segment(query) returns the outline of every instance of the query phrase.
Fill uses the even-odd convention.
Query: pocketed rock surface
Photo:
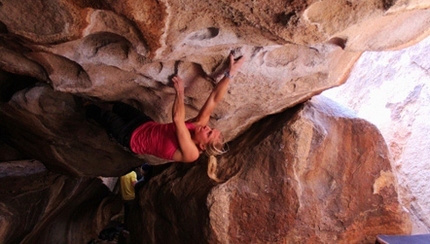
[[[135,226],[136,243],[158,243],[364,243],[374,243],[376,235],[380,233],[392,234],[409,232],[410,228],[408,216],[397,200],[397,189],[389,159],[388,150],[378,129],[367,121],[355,117],[325,97],[315,97],[311,101],[280,114],[266,118],[253,126],[233,143],[234,148],[240,145],[240,152],[234,149],[220,162],[217,176],[225,182],[212,186],[205,174],[207,166],[204,162],[190,169],[183,165],[172,166],[152,180],[139,194],[138,213],[131,222],[144,222],[146,226]]]
[[[396,184],[386,154],[385,144],[374,126],[354,118],[304,120],[305,113],[312,114],[315,95],[346,82],[352,68],[363,52],[401,49],[421,41],[429,34],[430,10],[426,1],[256,1],[142,1],[20,0],[0,2],[0,116],[2,164],[25,164],[36,161],[43,165],[48,175],[57,174],[82,191],[98,191],[98,176],[117,177],[142,164],[142,160],[121,149],[100,127],[84,119],[83,100],[90,100],[107,106],[115,100],[131,104],[159,122],[170,122],[174,91],[170,78],[177,73],[185,80],[186,119],[196,116],[211,90],[221,78],[228,65],[228,55],[232,52],[236,58],[246,56],[246,62],[231,83],[225,97],[212,114],[210,125],[222,130],[230,144],[230,152],[219,159],[219,177],[226,183],[216,184],[207,178],[205,157],[192,164],[170,164],[166,161],[147,156],[142,158],[158,167],[157,176],[137,194],[175,189],[174,193],[152,196],[154,208],[162,208],[163,214],[144,217],[149,213],[137,212],[135,225],[146,229],[130,237],[149,239],[155,243],[167,241],[209,243],[225,242],[234,243],[253,239],[257,242],[299,242],[306,239],[303,233],[316,242],[329,243],[334,240],[363,242],[372,241],[376,232],[409,233],[409,220],[398,207]],[[115,212],[107,213],[97,210],[108,194],[85,206],[89,214],[64,213],[52,205],[43,204],[53,197],[44,193],[33,199],[41,201],[29,221],[12,200],[22,195],[19,191],[11,190],[0,198],[1,214],[12,220],[0,228],[0,242],[31,243],[36,240],[45,243],[75,243],[97,233]],[[259,121],[272,120],[282,112],[296,114],[294,118],[280,118],[279,131]],[[46,180],[44,184],[34,186],[34,192],[56,189],[56,181]],[[156,234],[159,228],[173,224],[171,232],[167,240]],[[12,179],[2,175],[2,188],[6,190],[14,188]],[[184,216],[196,225],[185,230],[179,231]],[[92,231],[82,232],[60,227],[60,223]],[[268,195],[257,205],[250,204],[257,198],[254,193]],[[79,206],[64,196],[65,203],[73,210]],[[172,206],[169,202],[188,202],[186,212],[180,205]],[[46,207],[55,212],[50,218],[40,212]],[[148,203],[140,199],[136,212]],[[251,131],[260,136],[261,142],[250,136]],[[81,194],[83,203],[93,194]],[[53,237],[52,226],[56,226],[58,240]],[[303,113],[296,108],[305,102]],[[353,162],[360,163],[361,167],[356,169]],[[264,218],[252,223],[256,216]]]

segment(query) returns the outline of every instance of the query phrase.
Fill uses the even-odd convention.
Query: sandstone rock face
[[[388,150],[382,137],[376,127],[366,121],[352,116],[324,97],[317,97],[301,106],[279,115],[268,118],[251,127],[247,132],[232,143],[235,149],[240,144],[241,152],[233,151],[220,161],[218,175],[226,181],[213,187],[206,176],[202,178],[205,168],[204,163],[190,169],[182,165],[170,167],[139,192],[139,213],[132,222],[146,223],[133,231],[137,234],[136,243],[274,243],[374,243],[377,233],[399,233],[408,232],[410,228],[406,213],[402,209],[397,199],[396,184],[395,177],[390,165]]]
[[[121,209],[121,200],[110,192],[100,179],[94,178],[70,178],[48,171],[39,161],[15,161],[11,162],[1,162],[0,167],[0,182],[1,186],[0,195],[0,243],[86,243],[97,235],[107,223],[114,213],[118,213]]]
[[[295,1],[288,4],[282,1],[234,2],[223,1],[216,3],[185,1],[180,2],[130,1],[121,2],[53,1],[21,1],[2,3],[0,10],[1,40],[0,46],[2,75],[7,77],[4,100],[19,104],[15,110],[26,106],[19,96],[32,96],[37,104],[41,91],[39,86],[32,87],[35,82],[43,82],[67,100],[81,96],[106,101],[121,100],[134,104],[156,120],[163,122],[170,121],[170,110],[174,94],[168,78],[177,73],[186,80],[187,118],[195,116],[211,89],[222,73],[228,53],[233,50],[236,56],[244,55],[249,59],[230,87],[229,94],[216,110],[210,124],[223,130],[227,139],[233,139],[257,120],[304,101],[326,89],[344,83],[350,68],[364,50],[381,50],[401,47],[418,41],[428,34],[428,22],[430,14],[425,3],[415,2],[387,2],[371,1],[341,4],[336,1],[312,2]],[[93,160],[94,167],[86,169],[77,163],[66,162],[67,152],[54,150],[50,145],[57,144],[78,146],[76,140],[66,136],[62,140],[50,138],[51,142],[41,141],[43,159],[48,158],[52,161],[50,168],[65,171],[69,171],[74,175],[100,175],[113,176],[139,164],[131,158],[126,158],[124,166],[113,166],[116,156],[103,150],[98,154],[105,160]],[[28,118],[30,123],[44,125],[43,130],[37,125],[29,131],[15,130],[17,120],[8,119],[1,125],[8,131],[15,131],[10,136],[15,137],[14,146],[25,151],[30,147],[24,138],[28,133],[39,135],[57,131],[53,122],[46,121],[50,110],[45,103],[39,103],[37,107],[25,108],[31,114],[45,113],[43,117]],[[24,77],[31,77],[34,82],[27,84],[28,90],[11,97],[18,86],[16,80],[29,80]],[[4,117],[19,116],[18,112],[6,108],[1,110]],[[79,108],[64,111],[66,118],[75,118]],[[107,161],[107,170],[97,163]],[[91,140],[96,135],[86,135],[84,140]],[[50,105],[62,110],[62,105],[57,103]],[[83,156],[78,154],[77,161],[86,161]],[[101,144],[110,145],[107,141],[97,141]],[[83,145],[90,150],[94,145]],[[18,122],[18,126],[28,126],[24,123]]]
[[[57,92],[45,85],[39,85],[29,89],[23,90],[15,94],[14,100],[7,104],[3,105],[2,110],[4,121],[3,125],[7,128],[4,133],[8,136],[10,143],[29,155],[42,160],[50,170],[73,176],[83,176],[112,175],[124,173],[131,168],[133,164],[139,164],[140,160],[120,148],[116,142],[110,140],[102,128],[85,120],[82,107],[77,106],[74,98],[69,94]]]
[[[246,57],[246,62],[229,87],[228,93],[212,114],[210,125],[222,130],[227,140],[232,141],[230,153],[220,159],[218,176],[227,182],[216,187],[207,177],[205,157],[190,165],[177,164],[170,166],[166,161],[147,156],[143,157],[152,164],[161,164],[159,176],[140,195],[164,192],[163,198],[148,202],[141,201],[134,218],[140,226],[149,226],[144,232],[138,231],[131,237],[141,242],[139,232],[155,242],[239,242],[256,238],[257,242],[299,242],[307,238],[319,242],[358,240],[364,242],[378,232],[393,233],[408,233],[408,219],[398,210],[395,187],[391,187],[392,174],[386,159],[381,159],[378,152],[385,156],[384,142],[372,127],[363,121],[350,127],[335,119],[305,119],[315,105],[310,105],[285,124],[283,118],[276,130],[268,126],[256,129],[253,124],[266,117],[286,110],[304,102],[323,91],[345,82],[353,66],[364,51],[398,49],[418,42],[429,35],[430,11],[428,1],[299,1],[191,1],[152,1],[17,0],[0,2],[0,131],[3,155],[1,166],[13,171],[8,165],[26,165],[35,160],[45,166],[32,178],[45,177],[47,182],[33,185],[32,192],[40,192],[41,201],[32,207],[23,203],[22,209],[35,209],[23,214],[31,219],[25,227],[11,200],[21,197],[20,191],[4,192],[0,197],[2,219],[10,220],[0,232],[0,242],[11,240],[26,243],[83,243],[100,225],[94,226],[95,211],[110,192],[100,182],[98,176],[118,177],[143,161],[128,154],[109,139],[103,129],[85,120],[81,100],[88,99],[103,103],[121,101],[134,105],[158,122],[170,122],[174,91],[170,79],[177,73],[185,80],[186,118],[194,117],[227,67],[228,53]],[[15,180],[29,182],[17,173],[2,179],[7,189],[12,188]],[[260,205],[243,205],[256,198],[254,192],[267,197]],[[170,237],[155,235],[156,231],[165,228],[172,230]],[[166,208],[170,201],[187,204],[192,211],[186,212],[180,204]],[[350,139],[353,146],[343,145],[339,134]],[[76,199],[68,198],[64,192],[73,189]],[[359,128],[370,133],[354,137]],[[73,214],[84,206],[88,210],[78,215]],[[349,161],[360,162],[361,168],[357,168]],[[332,145],[341,145],[344,151],[339,151]],[[146,204],[155,214],[146,213]],[[364,198],[353,198],[354,194],[363,194]],[[64,223],[69,223],[70,233],[65,229]],[[377,143],[371,144],[369,138],[377,139]],[[260,222],[247,223],[257,217]],[[340,164],[340,158],[350,164]],[[370,157],[357,157],[363,153]],[[66,198],[65,205],[58,203]],[[264,143],[255,139],[256,134]]]
[[[400,51],[380,53],[370,52],[364,54],[354,69],[348,82],[342,86],[323,93],[333,98],[354,110],[359,116],[375,124],[381,131],[390,149],[392,160],[392,166],[396,173],[402,202],[407,207],[414,218],[414,233],[428,233],[430,229],[430,189],[428,185],[430,177],[430,160],[429,149],[430,141],[428,137],[430,126],[429,118],[430,110],[428,106],[430,94],[429,86],[430,78],[430,62],[425,54],[430,52],[430,39],[426,38],[422,43]]]

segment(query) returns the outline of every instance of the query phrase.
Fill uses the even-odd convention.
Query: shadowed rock
[[[247,132],[232,143],[233,150],[220,161],[218,176],[224,179],[224,183],[215,186],[205,175],[206,166],[203,161],[194,166],[184,165],[172,165],[154,179],[139,192],[138,214],[133,217],[133,222],[140,222],[146,225],[134,227],[135,243],[237,243],[308,243],[374,243],[377,233],[402,233],[411,230],[406,214],[398,202],[395,178],[391,169],[387,147],[377,128],[323,97],[317,97],[301,106],[267,118],[250,128]]]
[[[0,97],[0,124],[2,141],[22,154],[43,164],[50,171],[45,174],[62,174],[57,180],[37,188],[44,200],[35,205],[31,224],[21,229],[23,221],[14,219],[11,200],[18,195],[9,192],[0,208],[9,221],[1,232],[4,240],[35,242],[83,243],[88,233],[80,234],[86,228],[92,230],[92,212],[104,197],[94,176],[119,176],[144,162],[124,151],[108,138],[103,129],[85,120],[81,100],[90,99],[106,105],[113,101],[122,101],[131,104],[159,122],[171,122],[171,108],[175,94],[170,79],[176,73],[185,80],[186,119],[194,117],[227,67],[228,54],[232,52],[235,57],[244,56],[248,59],[230,85],[226,96],[213,113],[209,125],[222,130],[226,139],[231,142],[230,152],[220,159],[217,174],[226,183],[216,186],[206,177],[206,164],[204,156],[194,164],[170,166],[167,161],[144,156],[152,164],[162,164],[159,174],[140,194],[154,197],[145,200],[141,199],[134,221],[146,229],[130,236],[139,242],[143,236],[155,243],[176,242],[190,243],[221,242],[304,242],[305,238],[317,242],[373,241],[372,236],[379,231],[408,233],[408,221],[398,209],[396,189],[393,185],[384,142],[374,127],[361,120],[335,115],[311,98],[327,89],[343,84],[347,79],[351,69],[364,51],[398,49],[414,44],[428,36],[430,13],[426,2],[384,1],[244,1],[153,1],[68,1],[17,0],[0,2]],[[67,197],[56,184],[68,186],[83,194],[76,205],[41,215],[50,196],[47,189],[62,193],[54,202]],[[74,223],[69,233],[60,223]],[[11,178],[4,178],[8,188],[12,187]],[[83,206],[89,211],[74,215]],[[87,203],[93,196],[97,196],[93,204]],[[296,106],[310,100],[303,108]],[[168,234],[155,232],[168,229]],[[272,116],[286,110],[285,114]]]
[[[1,218],[0,239],[3,243],[86,243],[97,235],[109,221],[113,214],[118,213],[121,209],[121,201],[119,197],[112,194],[99,178],[71,178],[50,172],[39,161],[30,160],[0,162],[0,182],[2,186],[0,193],[0,214]]]

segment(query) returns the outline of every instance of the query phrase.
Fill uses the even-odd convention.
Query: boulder
[[[395,175],[391,167],[388,149],[378,128],[324,97],[319,96],[304,104],[265,119],[254,125],[244,134],[231,143],[232,150],[219,160],[217,175],[224,182],[217,184],[204,175],[208,166],[203,160],[194,166],[173,164],[155,177],[139,191],[133,223],[138,223],[132,231],[135,243],[303,243],[374,243],[378,233],[410,233],[411,224],[408,215],[399,203]]]
[[[93,221],[94,213],[109,192],[99,181],[99,176],[118,177],[146,161],[159,169],[157,176],[140,193],[141,197],[134,219],[146,229],[139,234],[131,234],[132,239],[144,237],[155,242],[241,242],[253,239],[257,242],[299,242],[308,238],[320,242],[372,240],[377,231],[407,233],[409,221],[399,209],[395,186],[384,141],[371,124],[359,119],[334,115],[312,97],[330,88],[344,84],[362,52],[400,49],[423,40],[429,33],[430,5],[425,1],[283,1],[279,0],[263,1],[153,1],[16,0],[0,2],[0,140],[4,144],[1,164],[15,176],[2,178],[5,188],[0,199],[2,212],[11,220],[0,232],[4,240],[50,243],[82,243],[96,228]],[[246,56],[245,63],[230,85],[227,94],[212,115],[209,125],[220,129],[230,144],[230,152],[219,159],[217,177],[225,183],[217,185],[206,177],[207,159],[203,157],[193,164],[175,164],[148,156],[137,158],[123,150],[98,126],[84,119],[83,101],[90,100],[108,107],[115,100],[133,105],[158,122],[170,122],[172,105],[175,94],[170,78],[177,74],[185,80],[186,119],[196,116],[211,90],[222,77],[227,67],[230,52],[236,57]],[[23,195],[14,189],[13,181],[29,181],[12,169],[22,164],[24,169],[29,162],[37,162],[47,168],[33,177],[50,178],[30,192],[40,192],[40,201],[32,207],[23,203],[22,209],[35,209],[24,214],[30,218],[28,226],[21,228],[23,221],[17,219],[12,200]],[[76,194],[76,203],[69,203],[66,192],[73,189]],[[164,228],[169,229],[169,237],[161,237],[155,232]],[[154,202],[143,202],[143,195],[156,196]],[[72,212],[83,207],[88,210],[79,214]],[[68,233],[63,223],[73,227]],[[59,200],[71,209],[65,211]],[[54,197],[51,192],[62,193]]]
[[[430,110],[428,104],[430,91],[429,82],[430,61],[424,54],[430,52],[430,38],[427,38],[418,44],[401,50],[386,52],[382,54],[377,52],[365,52],[354,68],[349,79],[343,86],[326,91],[323,94],[354,110],[356,114],[374,124],[379,128],[387,143],[390,150],[391,164],[396,174],[399,185],[399,193],[401,202],[410,212],[414,220],[413,233],[427,233],[430,227],[430,202],[428,198],[430,191],[428,185],[430,173],[430,153],[427,149],[430,144],[430,140],[427,136],[430,132],[430,124],[428,117]]]
[[[72,178],[48,171],[42,163],[34,160],[24,160],[0,163],[0,181],[1,185],[0,196],[0,238],[1,243],[87,243],[99,233],[115,214],[119,213],[121,209],[121,199],[106,187],[99,178]]]

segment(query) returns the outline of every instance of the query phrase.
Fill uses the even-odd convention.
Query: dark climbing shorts
[[[131,152],[130,146],[130,142],[131,136],[134,130],[141,125],[147,122],[152,120],[151,118],[142,112],[135,108],[127,104],[120,102],[116,102],[113,106],[111,111],[104,111],[96,105],[92,104],[86,107],[86,114],[87,118],[94,119],[98,123],[104,127],[109,135],[114,138],[117,142],[127,150]]]

